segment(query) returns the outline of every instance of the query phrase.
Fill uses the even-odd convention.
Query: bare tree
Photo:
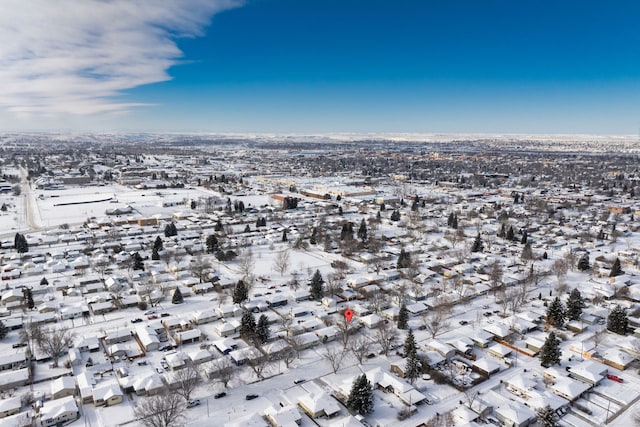
[[[350,342],[349,348],[356,358],[361,365],[367,356],[370,352],[371,346],[371,341],[366,336],[362,335],[358,335]]]
[[[428,421],[427,420],[427,425],[431,427],[452,427],[456,425],[454,417],[452,411],[450,411],[443,414],[437,414]]]
[[[192,274],[199,279],[200,283],[202,283],[206,277],[207,273],[211,270],[212,266],[211,261],[201,256],[197,256],[192,258],[189,267]]]
[[[497,291],[503,286],[502,282],[503,274],[503,270],[500,262],[496,260],[491,265],[489,272],[490,285],[495,297]]]
[[[295,359],[296,357],[296,353],[294,349],[292,348],[288,348],[283,351],[279,353],[279,359],[284,362],[286,367],[289,368],[292,363]]]
[[[70,329],[56,329],[50,328],[43,331],[41,339],[37,343],[39,349],[46,355],[53,359],[53,366],[57,368],[60,355],[63,351],[68,349],[72,342],[75,335]]]
[[[606,337],[606,329],[603,328],[594,332],[592,339],[594,343],[594,348],[597,349],[602,343]]]
[[[253,349],[251,357],[249,357],[246,363],[253,371],[256,376],[258,380],[263,380],[266,372],[267,372],[270,365],[271,359],[265,355],[261,353],[258,349]]]
[[[283,276],[289,268],[290,264],[290,253],[289,249],[286,249],[280,252],[279,252],[274,261],[274,270],[278,272]]]
[[[240,257],[238,257],[239,265],[239,271],[244,279],[248,278],[252,276],[254,265],[253,252],[249,249],[244,251]]]
[[[300,352],[304,349],[302,340],[299,335],[291,335],[284,338],[285,340],[291,347],[295,352],[296,353],[296,357],[299,358],[300,356]]]
[[[397,328],[388,325],[390,324],[383,322],[376,328],[375,341],[380,345],[382,353],[387,356],[395,344],[398,338]]]
[[[564,282],[564,277],[565,279],[568,269],[568,265],[565,259],[557,259],[552,265],[551,269],[557,277],[558,282],[559,284]]]
[[[186,407],[182,397],[176,394],[165,391],[157,395],[141,399],[134,409],[134,412],[139,422],[146,427],[179,427],[184,424],[185,418],[184,414]]]
[[[183,397],[185,401],[189,401],[193,392],[194,392],[201,380],[200,375],[193,365],[189,364],[187,366],[181,369],[175,370],[172,373],[173,382],[172,387],[175,393]]]
[[[469,409],[472,409],[472,406],[479,393],[477,390],[473,391],[472,389],[468,388],[463,391],[465,398],[466,404]]]
[[[209,374],[209,378],[217,380],[221,382],[225,388],[227,387],[229,382],[233,379],[235,372],[233,363],[226,357],[216,359],[213,363],[212,368]]]
[[[325,293],[332,297],[341,290],[340,280],[339,275],[331,273],[327,275],[325,286]]]
[[[431,335],[432,338],[435,338],[438,334],[444,330],[449,327],[449,323],[448,319],[449,315],[448,310],[442,306],[438,306],[428,312],[422,316],[423,325],[424,325]]]
[[[336,323],[336,325],[340,332],[340,337],[343,348],[345,350],[347,349],[349,342],[350,335],[354,334],[354,330],[351,326],[350,323],[345,320],[346,319],[342,319]]]
[[[338,349],[333,346],[327,346],[324,353],[321,355],[326,359],[327,359],[332,368],[334,375],[339,370],[341,366],[344,359],[345,353],[342,349]]]

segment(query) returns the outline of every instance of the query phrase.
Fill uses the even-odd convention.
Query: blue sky
[[[149,10],[121,11],[119,1],[113,0],[113,16],[125,16],[121,29],[108,26],[85,42],[76,68],[64,71],[75,78],[62,80],[51,97],[46,84],[30,103],[14,101],[23,93],[5,95],[0,88],[0,129],[53,127],[83,130],[322,133],[329,132],[464,132],[637,134],[640,126],[640,2],[628,1],[421,0],[248,0],[161,2],[167,10],[155,14],[148,28],[136,21]],[[77,38],[87,38],[102,13],[91,13],[101,5],[91,4],[69,23],[78,26]],[[95,67],[87,66],[92,60],[101,62],[104,50],[115,59]],[[0,66],[15,60],[15,51],[4,55],[0,47]],[[124,44],[101,42],[114,39],[113,31],[123,31]],[[123,79],[118,70],[131,62],[135,63]],[[58,98],[64,99],[65,108],[49,106]],[[56,62],[43,62],[56,77]],[[53,49],[43,49],[41,55],[61,56]],[[37,74],[26,79],[29,84],[40,78]],[[159,2],[150,2],[148,7],[157,9]],[[157,37],[158,27],[165,32]]]

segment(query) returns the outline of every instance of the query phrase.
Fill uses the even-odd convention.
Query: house
[[[44,402],[39,412],[39,417],[38,421],[40,426],[45,427],[56,425],[61,425],[78,419],[80,415],[76,402],[73,396],[68,396],[63,398]]]
[[[93,401],[95,406],[113,406],[122,403],[123,399],[123,393],[118,385],[113,383],[109,383],[99,387],[94,388],[93,393]]]
[[[474,372],[477,372],[483,376],[488,377],[500,371],[500,365],[497,363],[486,358],[480,358],[473,363],[471,367]]]
[[[392,393],[398,397],[402,402],[408,405],[416,405],[425,401],[426,397],[407,382],[387,372],[385,372],[380,368],[375,368],[365,373],[369,381],[374,385],[386,392]]]
[[[111,345],[128,341],[133,337],[130,330],[126,328],[119,328],[117,329],[108,331],[104,339],[106,345]]]
[[[575,401],[579,398],[588,390],[593,386],[567,377],[555,377],[555,384],[551,385],[550,388],[553,393],[571,402]]]
[[[630,364],[634,362],[637,358],[628,353],[615,348],[610,348],[605,351],[602,357],[603,363],[607,365],[615,368],[620,370],[624,370],[628,368]]]
[[[209,309],[210,310],[199,310],[191,314],[191,319],[195,324],[199,325],[212,322],[218,319],[219,317],[217,312],[213,310]]]
[[[15,353],[6,353],[0,355],[0,371],[19,369],[20,368],[26,367],[27,359],[26,352],[22,351]]]
[[[0,391],[8,390],[27,384],[29,377],[29,368],[20,369],[0,371]]]
[[[300,425],[302,421],[302,417],[295,405],[277,406],[273,405],[266,408],[264,412],[265,419],[274,427],[288,427],[296,425]]]
[[[136,329],[136,334],[137,340],[143,351],[146,352],[158,350],[160,346],[160,340],[158,335],[153,328],[145,327],[141,327]]]
[[[495,417],[505,426],[512,427],[525,427],[533,423],[537,418],[536,413],[529,408],[515,401],[511,401],[502,404],[494,410]]]
[[[70,376],[62,376],[52,381],[50,385],[51,393],[53,399],[58,399],[63,397],[75,395],[76,391],[76,384],[74,378]]]
[[[20,396],[14,396],[0,400],[0,419],[2,419],[19,413],[21,408],[21,400]]]
[[[93,387],[95,386],[96,382],[93,374],[88,371],[86,371],[76,376],[76,379],[80,396],[82,403],[88,403],[93,401]]]
[[[341,409],[340,406],[333,397],[332,397],[318,385],[312,382],[310,382],[301,387],[305,392],[298,396],[298,405],[312,418],[325,417],[329,418],[339,414]]]
[[[200,349],[195,351],[188,353],[189,358],[193,365],[204,363],[210,361],[214,359],[214,355],[206,349]]]
[[[177,343],[184,344],[196,342],[200,341],[201,337],[201,332],[198,328],[184,331],[180,331],[174,334],[174,338]]]
[[[434,351],[438,353],[446,359],[452,358],[455,354],[455,349],[450,346],[443,343],[437,340],[433,339],[426,343],[426,348],[429,350]]]
[[[152,373],[136,379],[133,383],[133,388],[137,396],[143,395],[150,396],[157,394],[165,388],[165,386],[160,376],[156,373]]]
[[[115,309],[114,305],[109,301],[105,301],[107,302],[97,302],[89,304],[90,309],[93,314],[96,315],[104,314],[108,312],[112,311]]]
[[[596,385],[604,379],[608,371],[607,367],[601,363],[591,360],[584,360],[576,365],[568,368],[569,373],[569,377],[577,380],[592,386]]]

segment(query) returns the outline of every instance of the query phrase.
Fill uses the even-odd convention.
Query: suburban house
[[[45,427],[56,425],[61,425],[75,420],[80,417],[79,409],[73,396],[69,396],[62,398],[44,402],[39,411],[38,420],[40,426]]]

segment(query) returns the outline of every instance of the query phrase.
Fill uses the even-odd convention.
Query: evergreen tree
[[[404,355],[405,357],[414,356],[417,354],[417,344],[416,344],[414,335],[411,328],[409,330],[406,337],[404,345]]]
[[[17,233],[16,234],[14,238],[14,247],[19,254],[23,254],[28,252],[28,243],[26,239],[23,234]]]
[[[558,421],[558,417],[556,413],[550,405],[546,405],[545,407],[541,408],[536,411],[537,414],[538,424],[541,427],[559,427]]]
[[[248,299],[248,290],[243,280],[239,280],[236,284],[233,294],[232,299],[233,303],[238,304],[239,304]]]
[[[393,211],[390,217],[390,220],[395,222],[399,221],[401,216],[399,210],[397,210],[397,209]]]
[[[624,272],[621,268],[621,264],[619,258],[616,258],[610,271],[609,277],[615,277],[624,274]]]
[[[158,252],[162,250],[163,248],[163,242],[160,236],[157,236],[154,242],[153,249],[154,250]]]
[[[31,288],[22,288],[23,298],[24,302],[28,309],[33,309],[35,305]]]
[[[360,375],[362,376],[357,377],[352,386],[352,388],[347,401],[347,406],[350,411],[361,414],[367,414],[373,412],[373,391],[371,383],[368,380],[365,374]]]
[[[567,303],[566,317],[570,320],[578,320],[582,313],[582,311],[586,306],[585,302],[579,290],[576,288],[571,291]]]
[[[407,357],[407,360],[404,373],[404,378],[408,379],[411,384],[414,384],[415,380],[421,375],[422,371],[422,364],[417,354],[412,354]]]
[[[214,228],[214,231],[217,232],[221,232],[223,231],[223,227],[222,223],[220,219],[218,219]]]
[[[285,229],[287,228],[283,229],[282,240],[282,242],[287,242],[288,240],[287,233],[287,229]]]
[[[528,233],[526,229],[523,232],[521,240],[522,245],[523,244],[527,244],[528,238]]]
[[[46,277],[43,277],[40,282],[41,287],[42,286],[45,286],[49,284],[48,279],[47,281]]]
[[[565,314],[565,310],[563,305],[558,296],[556,296],[552,302],[548,306],[546,314],[546,320],[548,324],[553,326],[560,327],[564,324]]]
[[[321,300],[324,294],[324,289],[323,287],[324,281],[318,269],[317,269],[313,276],[311,280],[310,287],[310,291],[312,299],[317,300]]]
[[[540,358],[542,367],[549,367],[560,363],[561,351],[559,347],[561,341],[556,337],[554,332],[550,332],[540,352]]]
[[[7,335],[8,333],[8,329],[4,323],[0,319],[0,341],[4,339]]]
[[[171,222],[165,226],[164,233],[166,237],[170,237],[175,236],[178,234],[177,228],[175,224],[176,223]]]
[[[135,252],[132,256],[133,264],[133,270],[139,270],[144,271],[144,265],[143,260],[139,253]]]
[[[513,241],[514,239],[514,233],[513,226],[510,226],[506,234],[506,239],[510,241]]]
[[[408,317],[408,311],[406,307],[406,304],[403,302],[400,307],[398,315],[397,324],[397,328],[400,329],[407,329]]]
[[[267,316],[263,314],[259,317],[256,329],[256,334],[261,343],[265,343],[269,340],[271,333],[269,325]]]
[[[624,335],[628,332],[628,317],[625,309],[618,305],[616,305],[612,310],[609,315],[607,319],[607,328],[608,330],[617,334]]]
[[[501,238],[505,238],[506,236],[506,232],[505,223],[502,223],[501,226],[500,230],[497,234],[497,236]]]
[[[182,304],[184,301],[182,293],[178,287],[176,287],[173,293],[172,300],[172,304]]]
[[[155,261],[160,260],[160,256],[157,249],[155,247],[152,251],[151,259]]]
[[[397,269],[408,268],[411,264],[411,258],[409,253],[407,252],[402,248],[398,258],[397,265]]]
[[[589,257],[589,253],[584,253],[580,258],[577,265],[578,270],[583,271],[590,269]]]
[[[532,248],[530,243],[526,243],[522,250],[521,257],[524,260],[529,260],[533,259],[533,253]]]
[[[471,249],[471,252],[481,252],[483,249],[483,243],[481,239],[480,233],[478,233],[475,239]]]
[[[349,240],[353,239],[353,226],[351,222],[347,221],[343,222],[340,236],[340,240]]]
[[[247,341],[251,341],[255,339],[257,326],[256,323],[255,318],[252,312],[248,311],[244,311],[241,319],[240,332],[241,337]]]
[[[249,224],[247,224],[244,230],[244,233],[248,233],[252,231],[251,230]]]
[[[312,233],[310,237],[309,242],[310,244],[315,245],[317,244],[318,232],[317,227],[313,227]]]
[[[217,237],[213,234],[210,235],[206,237],[206,247],[207,253],[214,253],[217,251],[218,247],[218,241]]]
[[[368,234],[365,220],[364,217],[361,221],[360,225],[357,232],[357,237],[364,243],[367,239],[367,234]]]

